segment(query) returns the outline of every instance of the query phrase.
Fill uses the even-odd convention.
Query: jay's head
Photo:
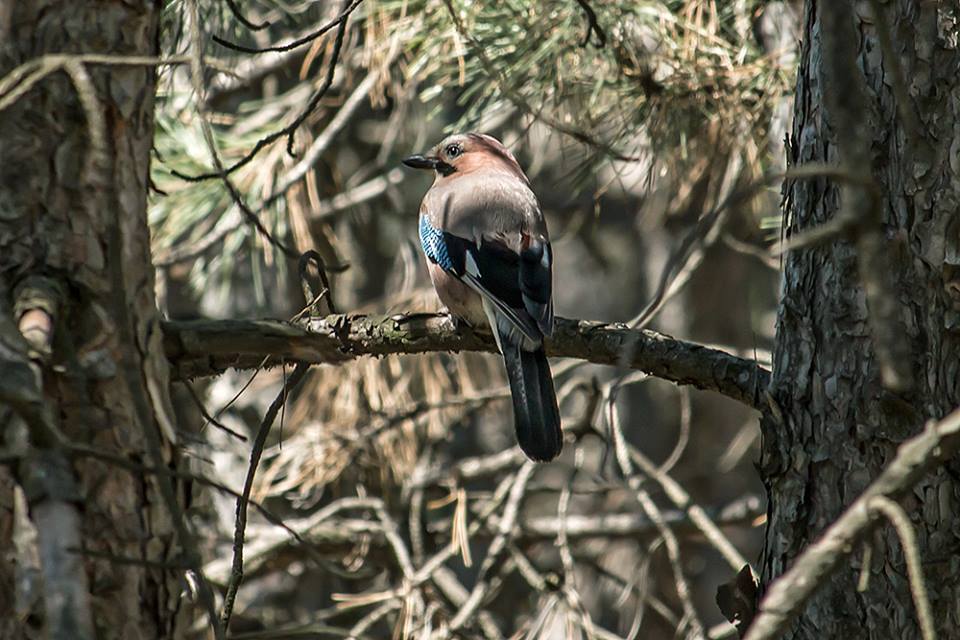
[[[527,182],[527,179],[513,155],[501,142],[489,135],[474,133],[450,135],[427,153],[404,158],[402,162],[409,167],[420,169],[431,169],[435,171],[437,181],[448,179],[478,171],[493,171],[511,174]]]

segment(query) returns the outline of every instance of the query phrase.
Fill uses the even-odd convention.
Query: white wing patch
[[[465,257],[465,269],[467,273],[476,278],[480,279],[480,274],[478,266],[472,254],[468,250]]]

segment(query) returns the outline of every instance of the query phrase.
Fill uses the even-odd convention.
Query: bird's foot
[[[446,309],[445,312],[455,332],[459,334],[464,332],[464,330],[472,330],[472,326],[465,320]]]

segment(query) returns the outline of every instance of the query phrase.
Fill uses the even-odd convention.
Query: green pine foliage
[[[410,148],[423,138],[424,127],[410,122],[414,117],[437,122],[444,131],[475,129],[500,114],[519,132],[536,125],[553,132],[563,152],[547,161],[561,164],[572,185],[588,187],[599,166],[625,167],[635,163],[682,173],[703,152],[740,145],[763,147],[773,104],[785,94],[789,70],[776,65],[776,52],[761,51],[750,28],[765,3],[754,0],[589,1],[596,25],[578,1],[364,0],[351,15],[333,88],[296,134],[294,148],[301,152],[335,115],[342,102],[368,72],[381,75],[370,97],[374,113],[354,116],[400,128],[388,134],[399,148]],[[249,46],[277,43],[317,28],[339,12],[343,4],[261,2],[249,3],[270,26],[256,33],[243,26],[219,3],[213,3],[204,19],[206,76],[216,140],[226,165],[239,159],[263,137],[297,118],[327,73],[336,29],[290,53],[258,55],[233,51],[209,40],[213,35]],[[159,191],[152,199],[151,217],[158,254],[218,239],[192,264],[195,283],[225,287],[244,250],[270,254],[270,247],[245,224],[220,181],[187,182],[173,176],[172,171],[195,175],[213,167],[202,137],[187,67],[166,72],[157,124],[157,155],[152,178]],[[255,160],[232,175],[244,198],[269,230],[288,240],[290,207],[280,198],[259,210],[275,184],[297,159],[286,155],[284,138],[261,151]],[[356,169],[370,165],[371,158],[354,157],[366,152],[386,169],[387,158],[368,140],[357,140],[358,128],[347,128],[320,159],[313,176],[325,194],[338,191],[327,186],[349,184]],[[183,2],[168,3],[165,47],[169,55],[189,50]],[[257,65],[272,69],[266,76],[249,73]],[[237,221],[224,233],[222,220]],[[235,89],[221,91],[223,82],[234,83]]]

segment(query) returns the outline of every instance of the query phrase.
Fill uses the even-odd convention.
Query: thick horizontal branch
[[[415,354],[444,351],[497,352],[493,337],[465,328],[455,328],[447,315],[435,314],[399,314],[387,316],[335,315],[292,323],[268,320],[209,320],[169,321],[164,323],[166,353],[177,377],[185,379],[216,375],[230,368],[245,369],[257,367],[266,360],[267,366],[296,361],[318,364],[338,364],[366,355]],[[754,408],[763,409],[761,398],[768,384],[769,372],[752,361],[697,344],[683,341],[649,330],[632,330],[627,325],[557,318],[553,335],[546,345],[548,356],[580,359],[597,364],[615,365],[642,371],[675,383],[718,392]]]

